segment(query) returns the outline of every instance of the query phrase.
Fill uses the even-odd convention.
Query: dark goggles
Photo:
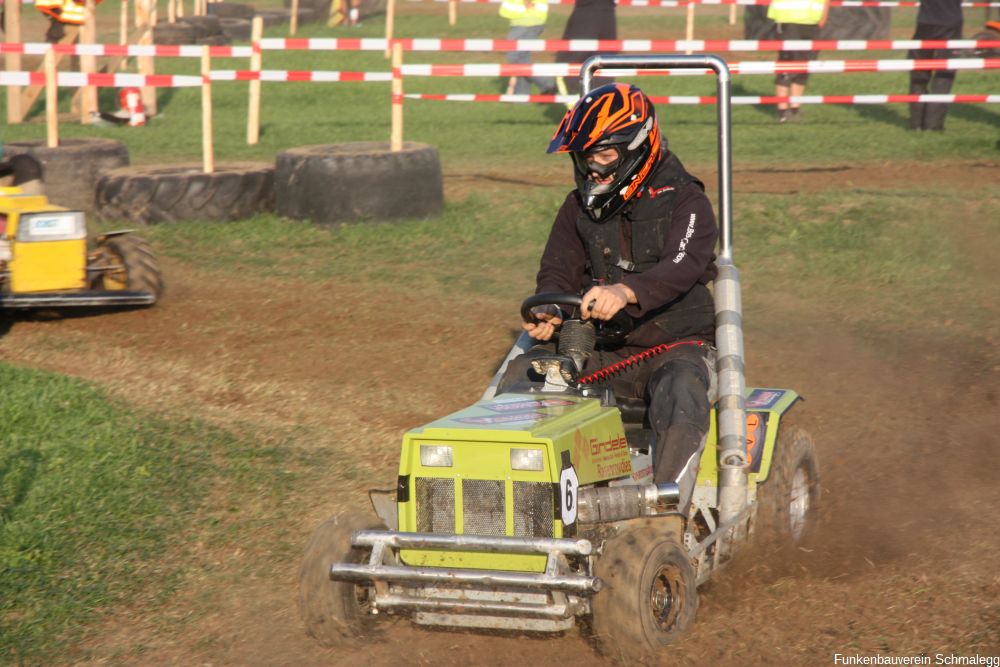
[[[604,146],[603,147],[595,148],[585,152],[575,152],[571,153],[575,166],[579,173],[585,176],[594,175],[599,178],[605,178],[615,173],[622,164],[623,158],[621,150],[616,147]],[[603,164],[594,161],[594,155],[608,150],[609,148],[614,150],[617,155],[616,159],[609,163]]]

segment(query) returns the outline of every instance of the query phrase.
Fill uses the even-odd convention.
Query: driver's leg
[[[649,407],[649,421],[656,435],[656,449],[654,465],[654,479],[657,483],[676,482],[680,489],[680,509],[685,512],[689,505],[697,476],[700,458],[709,428],[710,408],[714,388],[713,352],[708,348],[685,346],[666,352],[668,356],[652,374],[648,385]]]

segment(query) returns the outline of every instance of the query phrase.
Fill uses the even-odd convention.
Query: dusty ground
[[[824,499],[820,532],[793,563],[751,557],[702,591],[698,624],[665,658],[670,664],[757,665],[833,665],[833,653],[1000,655],[1000,577],[995,573],[1000,540],[994,517],[1000,498],[996,471],[1000,361],[995,340],[896,338],[857,329],[853,313],[823,313],[813,304],[788,300],[778,288],[745,295],[749,383],[794,387],[808,399],[795,410],[818,444]],[[380,310],[367,307],[366,294],[347,284],[290,284],[211,279],[175,262],[165,262],[170,295],[155,309],[49,321],[10,319],[0,331],[0,359],[90,378],[148,409],[187,412],[221,423],[278,427],[301,424],[315,432],[315,441],[369,456],[372,487],[393,482],[400,434],[407,428],[462,406],[478,395],[511,341],[515,305],[473,301],[458,292],[441,299],[413,293],[380,293]],[[415,665],[608,664],[575,632],[563,637],[487,636],[469,633],[418,630],[401,621],[388,626],[384,642],[325,650],[306,637],[295,611],[297,561],[267,561],[268,528],[261,528],[259,553],[232,548],[190,553],[195,572],[163,608],[126,610],[110,618],[69,663],[156,665]],[[845,167],[805,173],[737,170],[740,187],[762,192],[823,189],[831,182],[917,187],[912,169],[891,165],[860,170]],[[362,504],[369,479],[331,489],[319,482],[291,497],[298,519],[281,534],[304,543],[313,526],[330,512]],[[996,182],[1000,164],[962,164],[955,185]],[[357,353],[358,343],[381,352],[377,359]],[[469,183],[450,178],[449,192],[456,194]],[[274,566],[248,568],[248,560],[258,556]],[[922,168],[919,179],[940,176]]]

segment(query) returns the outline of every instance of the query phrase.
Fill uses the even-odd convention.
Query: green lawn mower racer
[[[618,68],[696,68],[717,74],[721,235],[718,277],[715,282],[719,393],[690,508],[678,508],[678,486],[652,482],[652,436],[642,407],[619,399],[595,377],[580,378],[574,360],[581,337],[564,335],[570,327],[592,327],[588,344],[621,334],[616,325],[596,327],[572,317],[564,321],[557,354],[537,360],[534,368],[546,377],[543,385],[497,395],[495,390],[509,361],[530,348],[532,341],[523,333],[478,403],[404,435],[397,488],[369,493],[376,514],[338,513],[318,527],[307,547],[300,573],[300,611],[310,635],[327,645],[376,633],[382,614],[405,614],[420,625],[541,632],[566,631],[581,621],[612,657],[637,658],[654,654],[693,624],[698,604],[698,589],[751,538],[763,536],[791,545],[808,529],[819,495],[816,454],[809,436],[787,414],[800,397],[790,389],[745,387],[739,275],[732,260],[730,75],[725,62],[716,56],[594,56],[583,65],[583,90],[588,92],[594,71]],[[521,305],[526,318],[533,307],[554,302],[569,310],[580,305],[578,294],[532,296]]]

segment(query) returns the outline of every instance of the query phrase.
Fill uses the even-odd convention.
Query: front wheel
[[[107,237],[98,244],[95,261],[90,265],[101,270],[95,278],[97,288],[109,291],[131,290],[151,293],[158,300],[163,293],[164,285],[161,273],[155,256],[146,241],[138,237],[126,234]]]
[[[651,528],[645,528],[625,533],[608,541],[596,567],[605,587],[593,598],[593,630],[606,653],[625,660],[641,660],[656,653],[675,640],[693,624],[698,605],[695,571],[686,552],[673,534]]]
[[[782,420],[768,477],[758,491],[758,512],[757,523],[758,541],[773,544],[781,548],[788,548],[800,542],[812,529],[820,498],[819,469],[814,443],[806,431],[793,423]]]
[[[374,589],[370,586],[330,580],[330,566],[335,563],[366,563],[371,549],[353,547],[351,543],[352,534],[357,530],[384,529],[385,525],[375,518],[364,514],[349,512],[332,516],[316,528],[305,550],[300,571],[298,607],[308,635],[316,639],[324,646],[333,646],[346,640],[370,636],[374,631],[374,620],[370,613]]]

